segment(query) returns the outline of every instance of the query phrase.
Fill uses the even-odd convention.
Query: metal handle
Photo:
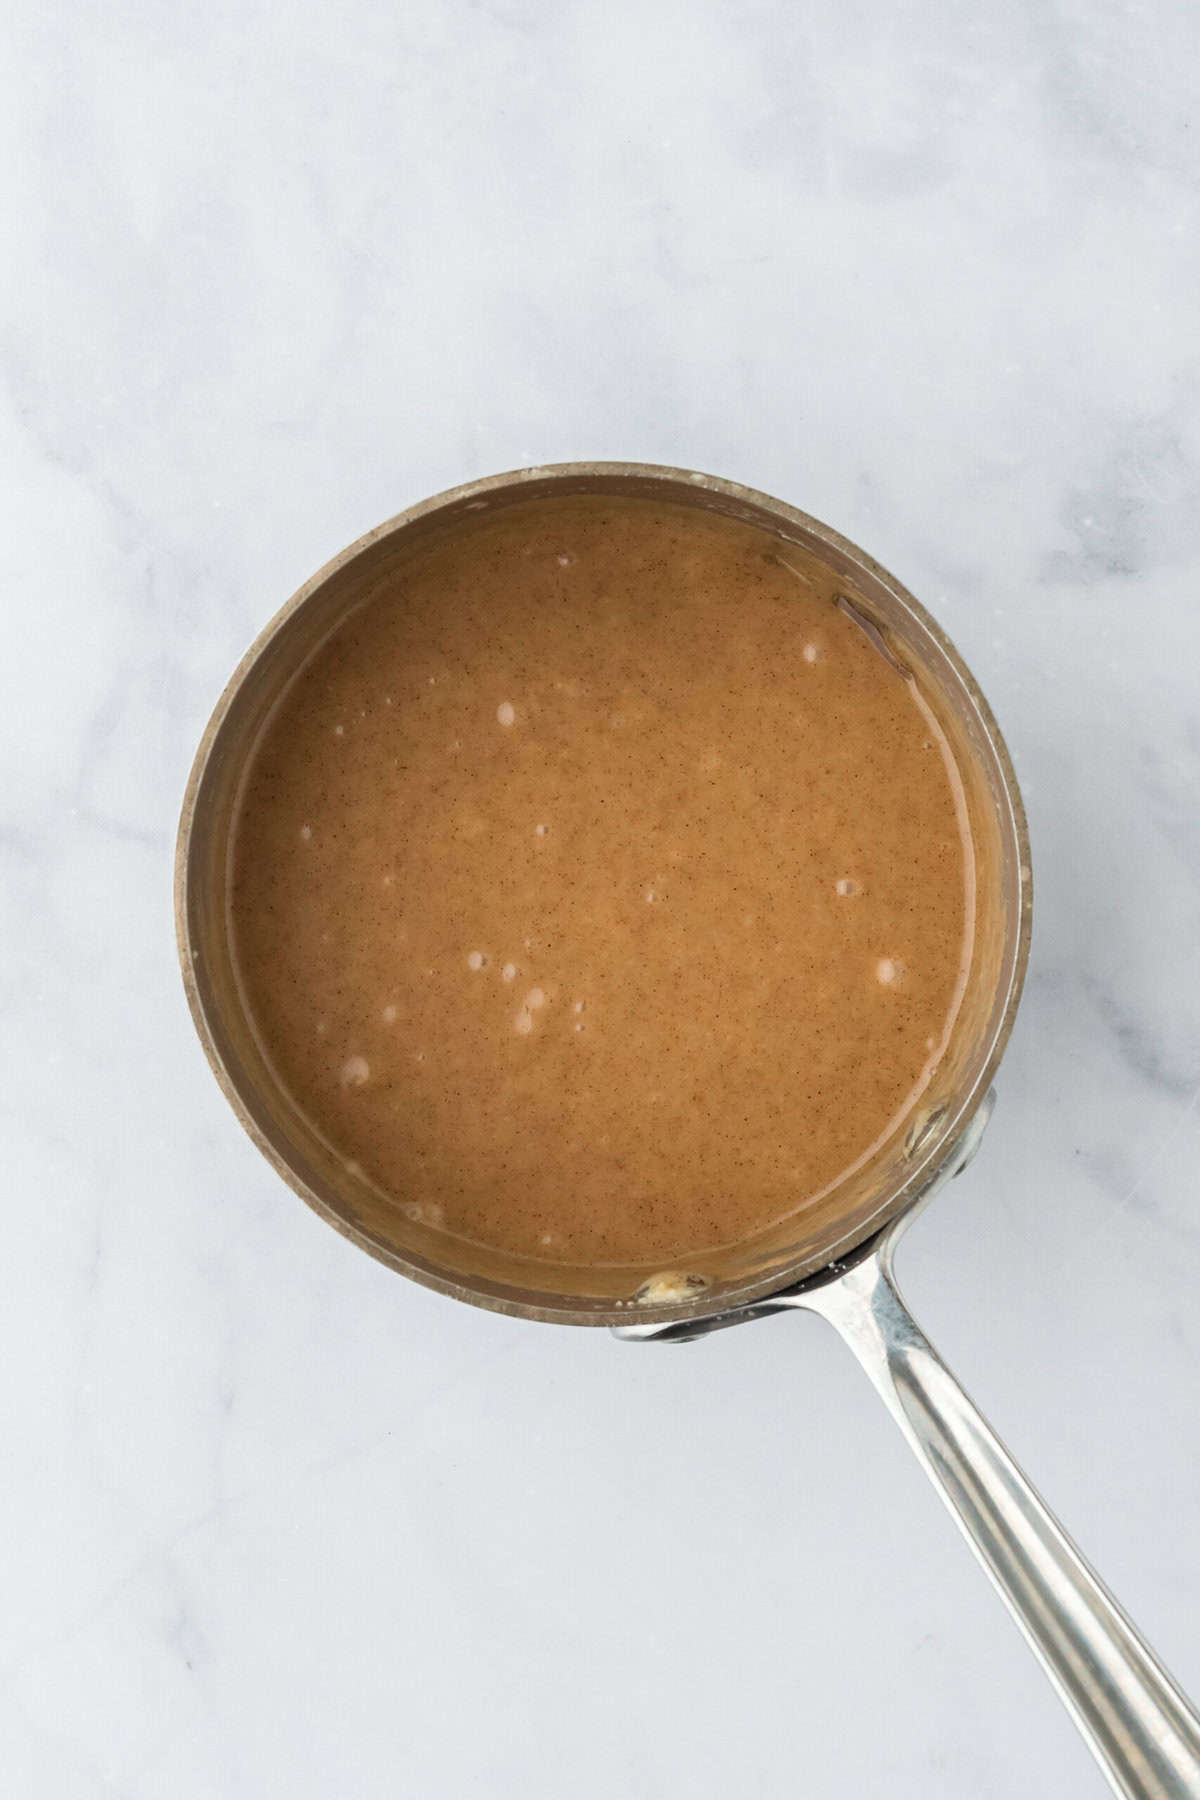
[[[832,1281],[783,1302],[818,1312],[836,1327],[881,1395],[1052,1680],[1116,1793],[1130,1800],[1200,1800],[1200,1718],[1053,1517],[912,1318],[892,1278],[890,1235],[864,1260]]]

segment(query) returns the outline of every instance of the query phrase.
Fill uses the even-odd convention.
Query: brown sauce
[[[748,1236],[827,1192],[906,1123],[945,1048],[970,961],[974,868],[957,770],[924,698],[856,623],[785,564],[786,546],[749,527],[650,502],[593,498],[522,504],[425,553],[339,625],[291,684],[260,737],[239,802],[230,891],[231,932],[248,1010],[281,1083],[335,1152],[414,1218],[500,1250],[556,1262],[661,1264]]]

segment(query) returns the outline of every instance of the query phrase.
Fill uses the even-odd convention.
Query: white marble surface
[[[910,1236],[900,1272],[927,1326],[1182,1681],[1200,1690],[1200,607],[1200,118],[1194,106],[1200,12],[1187,0],[638,4],[98,4],[18,5],[0,118],[4,190],[2,770],[5,1292],[0,1314],[0,1765],[13,1800],[393,1800],[649,1800],[665,1794],[933,1800],[1090,1796],[1103,1788],[1053,1696],[857,1370],[819,1322],[784,1319],[668,1354],[483,1315],[406,1285],[332,1234],[276,1181],[229,1115],[192,1036],[176,972],[170,912],[172,829],[193,747],[221,683],[253,632],[311,569],[369,525],[451,482],[530,461],[623,456],[710,469],[781,494],[864,541],[940,614],[980,676],[1008,734],[1030,806],[1039,889],[1032,976],[984,1154]]]

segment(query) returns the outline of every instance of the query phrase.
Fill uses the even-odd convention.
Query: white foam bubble
[[[334,727],[334,735],[340,738],[344,736],[344,725],[339,724]]]
[[[497,708],[497,719],[502,727],[511,727],[515,722],[516,715],[514,706],[508,701],[502,701]]]
[[[546,996],[541,987],[532,987],[525,997],[524,1006],[530,1012],[540,1009],[545,1003]]]
[[[364,1056],[356,1054],[347,1058],[342,1066],[339,1079],[342,1085],[348,1087],[360,1087],[368,1081],[370,1073],[369,1064]]]
[[[483,951],[473,950],[467,955],[467,967],[473,971],[479,971],[485,967],[488,959]]]
[[[810,642],[803,647],[802,654],[803,658],[806,662],[811,664],[816,662],[819,658],[820,652],[818,646],[814,643]]]
[[[556,556],[556,563],[561,567],[567,567],[573,564],[575,559],[570,554],[560,554]]]
[[[517,1015],[513,1026],[518,1035],[527,1035],[533,1030],[533,1019],[531,1014],[523,1008]]]
[[[856,895],[860,892],[859,884],[852,878],[844,877],[838,879],[835,884],[835,891],[841,897],[847,897]]]
[[[390,1025],[394,1023],[398,1015],[398,1008],[393,1004],[387,1004],[382,1010],[382,1015],[383,1022]]]
[[[897,960],[889,957],[880,958],[876,965],[876,978],[882,985],[893,985],[900,979],[904,971],[904,965]]]
[[[408,1202],[402,1204],[400,1210],[410,1222],[423,1223],[436,1228],[441,1227],[444,1222],[444,1209],[438,1202]]]
[[[502,966],[501,972],[502,980],[507,983],[511,983],[515,978],[518,972],[517,967],[514,963],[509,962]]]
[[[572,1011],[576,1014],[582,1014],[586,1009],[586,1001],[582,999],[578,999],[573,1004]]]
[[[546,837],[548,830],[548,826],[543,823],[539,823],[535,828],[535,835],[539,837]]]

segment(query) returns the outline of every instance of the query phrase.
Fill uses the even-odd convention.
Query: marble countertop
[[[1081,1800],[1104,1787],[1044,1680],[858,1370],[818,1320],[786,1318],[670,1353],[484,1315],[408,1285],[341,1240],[289,1194],[234,1124],[193,1037],[176,969],[170,898],[174,819],[209,707],[249,638],[303,577],[364,529],[451,482],[534,461],[622,457],[704,468],[780,494],[866,544],[939,615],[975,669],[1006,730],[1030,811],[1038,895],[1030,980],[984,1152],[906,1240],[899,1273],[921,1319],[1180,1680],[1200,1691],[1200,339],[1200,14],[1190,0],[811,6],[499,0],[415,7],[93,4],[51,10],[20,0],[3,107],[5,632],[0,716],[6,1240],[0,1331],[0,1759],[13,1800],[392,1800],[702,1797]]]

